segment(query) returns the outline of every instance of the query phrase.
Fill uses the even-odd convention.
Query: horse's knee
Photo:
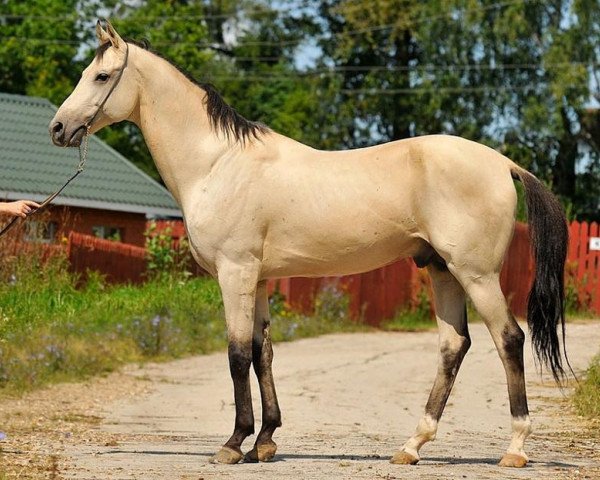
[[[231,375],[234,380],[241,379],[247,377],[252,361],[252,349],[236,343],[229,343],[228,353],[230,370]]]

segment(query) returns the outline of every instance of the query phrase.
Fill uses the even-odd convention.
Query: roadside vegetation
[[[579,414],[599,421],[600,419],[600,353],[592,361],[586,373],[585,379],[577,388],[574,397],[574,403]]]
[[[113,370],[124,363],[162,360],[214,351],[226,347],[226,330],[220,292],[216,281],[205,277],[191,277],[186,271],[187,255],[182,255],[185,243],[172,249],[168,232],[152,232],[148,241],[148,280],[140,285],[108,285],[98,273],[90,272],[83,278],[70,272],[64,254],[59,250],[50,255],[42,245],[32,246],[26,254],[3,255],[0,266],[0,391],[11,393],[28,390],[51,382],[76,380]],[[283,297],[276,292],[271,299],[272,321],[272,338],[277,342],[334,332],[363,330],[368,328],[349,318],[347,296],[332,287],[321,292],[312,315],[303,315],[292,311]]]
[[[148,271],[146,282],[139,285],[110,285],[95,271],[80,276],[71,272],[63,250],[33,243],[24,245],[14,241],[0,248],[0,392],[9,393],[24,391],[53,382],[78,380],[113,370],[126,363],[165,360],[193,354],[203,354],[224,348],[227,343],[223,309],[218,283],[207,277],[194,277],[188,272],[190,259],[185,239],[174,246],[169,231],[158,231],[151,225],[147,233]],[[349,297],[334,284],[330,284],[315,298],[315,310],[308,315],[295,312],[277,290],[271,295],[272,339],[277,342],[336,332],[364,331],[371,328],[350,315]],[[417,296],[411,304],[382,325],[384,330],[419,331],[436,328],[428,280],[423,272]],[[596,358],[589,371],[586,381],[579,387],[575,400],[581,414],[600,417],[600,360]],[[567,282],[569,318],[585,309],[586,303]],[[469,304],[469,321],[478,321],[478,316]]]

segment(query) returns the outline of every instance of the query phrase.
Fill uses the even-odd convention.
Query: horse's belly
[[[343,275],[358,273],[375,269],[399,259],[411,256],[418,252],[423,242],[418,235],[402,229],[363,231],[358,224],[352,232],[334,231],[312,235],[300,231],[295,235],[288,235],[278,241],[274,238],[266,242],[263,252],[263,278],[299,276],[309,277]]]

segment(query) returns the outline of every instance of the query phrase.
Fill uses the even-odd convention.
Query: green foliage
[[[580,280],[577,274],[578,264],[575,260],[571,262],[568,261],[565,266],[565,309],[567,316],[571,318],[576,317],[583,317],[588,318],[593,315],[591,306],[593,299],[591,293],[585,288],[588,284],[588,280],[587,276]]]
[[[0,24],[0,91],[46,97],[57,103],[62,101],[70,91],[75,80],[78,76],[77,62],[73,62],[78,48],[78,17],[72,13],[77,10],[77,0],[67,0],[59,2],[51,0],[33,0],[25,2],[18,0],[7,0],[0,3]],[[68,17],[63,20],[48,20],[44,21],[35,15]]]
[[[270,309],[272,321],[271,334],[273,341],[285,341],[336,332],[366,331],[369,327],[355,320],[350,318],[349,303],[349,298],[348,294],[339,289],[334,283],[324,287],[317,295],[315,299],[315,309],[312,315],[304,315],[291,309],[280,292],[276,291],[270,298]]]
[[[250,119],[263,121],[279,132],[319,148],[348,148],[429,133],[447,133],[459,135],[493,146],[546,181],[568,206],[573,218],[596,218],[600,187],[600,115],[595,103],[600,97],[597,71],[600,37],[600,11],[597,0],[576,1],[564,0],[513,2],[492,2],[481,0],[304,0],[292,7],[264,0],[160,2],[144,0],[138,2],[94,1],[6,0],[0,4],[0,90],[44,96],[57,103],[62,101],[93,54],[95,40],[90,18],[107,15],[124,36],[136,39],[147,38],[154,48],[202,82],[213,82],[231,104]],[[105,128],[99,135],[150,175],[159,178],[139,130],[131,124]],[[316,64],[298,67],[309,44],[316,53]]]
[[[586,373],[585,380],[579,384],[576,390],[574,398],[574,402],[579,414],[583,415],[596,420],[600,418],[600,355],[597,355],[592,361]]]
[[[418,331],[431,329],[437,327],[433,315],[433,307],[430,298],[430,294],[427,288],[423,287],[418,291],[415,304],[406,308],[398,311],[394,317],[382,325],[382,329],[396,331]]]
[[[147,273],[149,278],[153,279],[162,278],[182,280],[190,276],[190,272],[188,271],[190,259],[188,243],[186,239],[182,238],[179,242],[175,243],[171,235],[172,231],[170,228],[158,230],[156,222],[150,222],[145,233],[147,257]]]
[[[15,389],[28,389],[48,382],[79,378],[113,369],[122,363],[150,358],[158,359],[175,357],[189,353],[204,353],[222,347],[227,343],[218,288],[212,280],[196,279],[183,283],[158,279],[139,286],[109,286],[96,282],[74,290],[74,279],[55,284],[50,294],[48,284],[39,284],[35,278],[23,279],[20,283],[20,288],[9,287],[0,289],[0,298],[3,304],[0,343],[0,386]],[[37,285],[38,296],[28,295],[26,286]]]

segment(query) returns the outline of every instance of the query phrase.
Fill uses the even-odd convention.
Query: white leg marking
[[[425,414],[420,420],[418,424],[414,435],[406,442],[402,448],[402,450],[408,453],[418,459],[420,458],[418,452],[420,449],[426,442],[434,440],[437,432],[438,422],[428,414]]]
[[[525,441],[532,431],[531,421],[528,415],[526,416],[518,417],[514,417],[512,421],[512,431],[513,433],[511,442],[507,451],[508,454],[514,454],[519,455],[528,460],[528,458],[523,449]]]

